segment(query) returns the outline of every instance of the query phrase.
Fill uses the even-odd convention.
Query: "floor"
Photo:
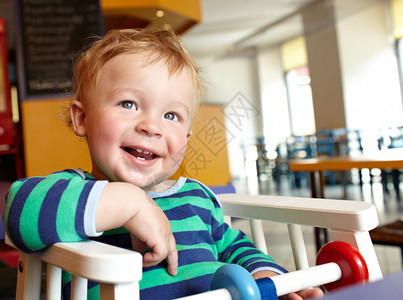
[[[367,201],[373,203],[377,207],[380,223],[384,223],[395,220],[403,217],[403,206],[397,200],[395,194],[391,189],[387,195],[384,192],[381,184],[375,175],[373,185],[366,182],[361,190],[359,184],[350,184],[347,188],[347,195],[343,197],[343,190],[340,185],[326,186],[325,191],[326,198],[335,199],[343,199],[355,201]],[[307,181],[302,181],[300,188],[295,188],[289,178],[283,178],[278,185],[268,177],[262,176],[260,182],[255,178],[252,180],[245,179],[233,181],[238,193],[252,193],[304,197],[309,197],[310,193]],[[295,270],[286,225],[269,222],[264,222],[264,226],[266,238],[270,255],[280,264],[289,270]],[[384,275],[396,272],[402,269],[402,261],[400,249],[396,247],[382,246],[375,245],[375,249]],[[14,299],[15,289],[16,269],[10,268],[5,264],[0,261],[0,300]],[[309,257],[310,264],[314,264],[315,256],[315,248],[313,238],[312,228],[303,228],[305,241]],[[246,234],[250,233],[247,221],[238,219],[233,222],[233,227],[242,229]],[[5,186],[0,183],[0,193],[2,193],[1,188]]]

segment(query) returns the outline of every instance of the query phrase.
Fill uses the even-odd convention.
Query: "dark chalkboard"
[[[88,37],[102,34],[102,25],[99,0],[15,0],[16,4],[19,65],[19,75],[21,95],[21,100],[36,98],[45,98],[58,96],[71,90],[72,80],[73,60],[88,40]]]

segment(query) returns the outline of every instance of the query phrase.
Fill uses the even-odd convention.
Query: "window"
[[[400,81],[402,89],[402,94],[403,92],[403,38],[399,38],[401,39],[397,40],[397,58],[399,66]]]
[[[299,136],[313,134],[315,131],[314,113],[312,99],[312,93],[310,83],[310,78],[308,66],[296,68],[286,73],[285,77],[288,95],[289,110],[290,118],[291,131],[293,135],[297,135]]]

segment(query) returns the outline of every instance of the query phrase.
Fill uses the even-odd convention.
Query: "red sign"
[[[6,26],[4,18],[0,18],[0,149],[9,146],[13,145],[13,124],[11,111],[10,88],[9,82],[8,59],[8,52],[6,36]]]

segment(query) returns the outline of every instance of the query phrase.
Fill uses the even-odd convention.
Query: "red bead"
[[[340,268],[342,273],[342,277],[340,280],[324,285],[326,290],[330,291],[353,284],[363,284],[368,281],[369,275],[367,264],[358,250],[349,244],[341,241],[334,241],[323,246],[320,250],[317,257],[316,264],[319,265],[332,262],[336,263]]]

